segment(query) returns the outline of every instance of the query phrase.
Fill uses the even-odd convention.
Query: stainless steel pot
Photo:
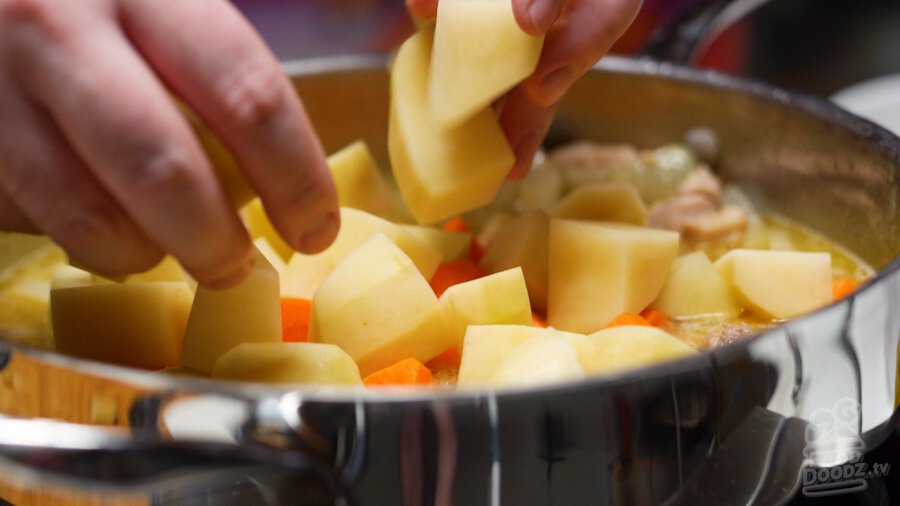
[[[679,139],[692,127],[713,128],[720,140],[719,174],[746,187],[760,206],[798,220],[846,245],[879,270],[878,275],[850,298],[748,340],[675,363],[558,386],[518,391],[392,394],[327,392],[222,383],[154,374],[66,357],[0,341],[0,473],[0,498],[12,494],[75,494],[157,504],[440,504],[771,504],[785,499],[801,485],[801,469],[810,465],[830,466],[882,441],[897,406],[897,359],[900,330],[900,139],[823,101],[724,76],[666,64],[608,58],[574,87],[560,107],[557,135],[651,146]],[[388,78],[382,59],[350,58],[299,63],[287,66],[329,151],[362,137],[385,159]],[[106,426],[86,425],[104,411]]]

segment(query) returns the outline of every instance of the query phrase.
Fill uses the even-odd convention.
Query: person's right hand
[[[297,250],[310,253],[324,249],[335,237],[338,226],[337,198],[323,152],[301,104],[272,54],[242,16],[226,0],[0,0],[0,230],[47,233],[78,262],[104,275],[132,273],[152,267],[165,253],[172,253],[200,283],[214,288],[235,285],[252,267],[251,242],[235,211],[230,207],[187,121],[180,115],[169,93],[185,101],[229,146],[283,238]]]
[[[499,120],[517,160],[509,173],[512,179],[526,175],[545,136],[562,97],[572,84],[591,68],[612,46],[633,21],[641,5],[641,0],[511,0],[516,21],[522,30],[533,36],[545,35],[542,52],[534,73],[500,99],[497,106]],[[414,17],[425,19],[434,18],[437,12],[439,0],[406,0],[407,7]]]

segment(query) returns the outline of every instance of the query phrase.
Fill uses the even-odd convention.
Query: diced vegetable
[[[262,237],[281,258],[284,263],[290,259],[294,252],[293,248],[285,242],[269,219],[261,201],[259,198],[254,198],[241,209],[241,215],[249,232],[254,239]]]
[[[639,313],[656,298],[665,281],[671,264],[678,250],[678,233],[620,224],[553,219],[550,226],[549,264],[548,323],[553,327],[574,332],[588,333],[601,329],[617,315],[623,312]]]
[[[431,288],[409,258],[383,234],[378,233],[352,253],[322,282],[313,299],[309,330],[310,341],[336,344],[346,351],[358,364],[362,374],[367,375],[407,357],[413,357],[425,363],[455,343],[441,305]]]
[[[426,365],[430,370],[458,369],[460,365],[461,355],[458,347],[454,345],[449,348],[434,358],[429,361]]]
[[[297,252],[290,259],[285,270],[281,292],[283,296],[311,299],[319,285],[332,271],[339,264],[361,244],[378,233],[384,234],[411,258],[426,280],[432,276],[441,261],[441,253],[396,224],[363,211],[350,208],[341,208],[341,227],[335,240],[325,251],[318,254],[308,255]]]
[[[587,336],[585,345],[578,350],[580,362],[586,373],[590,375],[605,374],[654,364],[696,354],[696,350],[673,336],[657,328],[650,326],[619,326],[599,331]]]
[[[378,216],[384,216],[391,210],[391,191],[386,182],[365,141],[358,140],[328,157],[327,161],[335,184],[340,206],[356,208]]]
[[[644,226],[647,221],[647,210],[636,188],[632,185],[624,183],[600,183],[580,187],[574,190],[556,204],[550,213],[553,218],[620,222]]]
[[[510,351],[491,378],[491,383],[498,386],[517,386],[521,387],[550,384],[557,382],[580,379],[585,377],[585,373],[579,361],[578,353],[570,340],[556,332],[555,334],[536,337],[529,340]]]
[[[644,317],[639,314],[625,312],[620,314],[607,324],[604,328],[609,328],[621,326],[653,326]]]
[[[436,250],[441,253],[442,259],[445,262],[455,261],[468,256],[470,245],[473,239],[472,234],[464,231],[455,232],[451,232],[428,226],[406,225],[400,227],[415,236]]]
[[[698,251],[677,258],[673,262],[664,286],[652,306],[674,317],[679,317],[718,313],[723,313],[729,316],[737,316],[740,311],[740,307],[730,287],[703,252]]]
[[[450,327],[458,342],[457,346],[462,347],[466,329],[471,325],[503,324],[518,325],[528,325],[531,321],[531,308],[525,283],[521,268],[514,268],[473,280],[451,286],[439,297],[451,326]]]
[[[856,290],[860,284],[858,280],[851,278],[840,278],[832,280],[832,297],[835,302],[848,296]]]
[[[764,316],[775,318],[790,318],[825,306],[833,301],[830,253],[753,250],[735,249],[721,257],[715,264],[717,271],[731,284],[744,307]]]
[[[368,387],[391,386],[421,386],[430,385],[432,380],[432,373],[426,366],[414,358],[407,358],[366,376],[363,380],[364,385]]]
[[[281,300],[282,338],[283,342],[308,342],[309,322],[312,302],[307,299],[284,297]]]
[[[59,351],[74,356],[145,369],[159,369],[179,363],[185,331],[191,306],[192,292],[184,282],[149,282],[145,283],[117,283],[93,284],[53,289],[49,294],[55,346]]]
[[[522,214],[503,224],[492,239],[479,265],[489,273],[498,272],[517,267],[522,269],[532,306],[539,311],[545,311],[547,306],[548,270],[547,258],[548,247],[549,220],[543,213],[533,212]]]
[[[344,351],[335,345],[315,343],[244,343],[235,347],[220,357],[212,370],[212,377],[218,379],[272,383],[315,385],[357,386],[362,383],[357,365]]]
[[[236,287],[223,290],[213,290],[201,286],[197,289],[190,312],[182,355],[182,364],[203,372],[211,372],[218,358],[241,343],[281,343],[282,333],[278,274],[260,253],[256,250],[254,267],[244,281]]]
[[[429,107],[437,123],[444,128],[452,128],[461,125],[488,108],[492,102],[535,70],[540,54],[544,37],[529,36],[517,24],[510,1],[482,0],[446,0],[438,3],[429,86],[429,101],[422,105]]]
[[[466,259],[450,262],[445,262],[440,265],[429,283],[436,295],[440,297],[446,290],[452,286],[481,278],[487,275],[480,267],[471,260]]]
[[[651,308],[647,308],[639,314],[651,325],[655,327],[664,329],[669,323],[670,319],[666,314],[659,310]]]
[[[428,94],[429,72],[433,30],[426,28],[410,38],[402,45],[394,61],[391,77],[391,100],[388,139],[389,153],[398,187],[411,212],[421,224],[430,224],[488,203],[498,191],[514,162],[515,158],[492,110],[487,107],[460,126],[450,129],[443,128],[434,120],[429,109]]]

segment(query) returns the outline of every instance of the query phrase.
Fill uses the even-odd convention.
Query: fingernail
[[[514,151],[516,160],[514,165],[509,174],[510,179],[520,179],[526,175],[532,164],[534,156],[538,148],[540,141],[540,136],[537,131],[533,130],[526,133],[516,144]]]
[[[537,35],[546,33],[558,16],[558,11],[560,3],[558,0],[532,0],[527,8],[528,14],[531,19],[532,25]]]
[[[571,65],[567,65],[556,69],[544,75],[540,81],[540,89],[544,103],[553,103],[559,100],[573,80],[575,75],[575,68]]]
[[[300,239],[299,245],[301,250],[305,253],[317,253],[322,251],[330,245],[336,236],[339,228],[339,218],[337,213],[333,212],[328,212],[317,224],[303,234]]]
[[[255,265],[255,257],[251,254],[247,260],[236,269],[230,273],[206,284],[208,287],[217,290],[231,288],[243,281]]]

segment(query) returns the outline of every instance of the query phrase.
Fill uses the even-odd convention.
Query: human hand
[[[546,134],[561,98],[568,88],[603,56],[634,20],[642,0],[512,0],[514,14],[521,29],[534,36],[545,35],[543,49],[535,72],[495,103],[501,125],[516,156],[516,161],[510,173],[510,178],[521,178],[529,171],[534,156]],[[438,0],[406,0],[408,9],[416,18],[427,19],[436,16]]]
[[[170,92],[185,102],[224,140],[262,201],[276,229],[296,250],[311,253],[324,249],[335,237],[339,223],[336,194],[323,152],[300,101],[272,54],[242,16],[227,1],[137,0],[0,0],[0,230],[47,233],[76,260],[101,274],[114,275],[146,270],[170,252],[202,285],[225,288],[242,280],[252,266],[252,244],[235,211],[231,207],[188,123],[174,105]]]

